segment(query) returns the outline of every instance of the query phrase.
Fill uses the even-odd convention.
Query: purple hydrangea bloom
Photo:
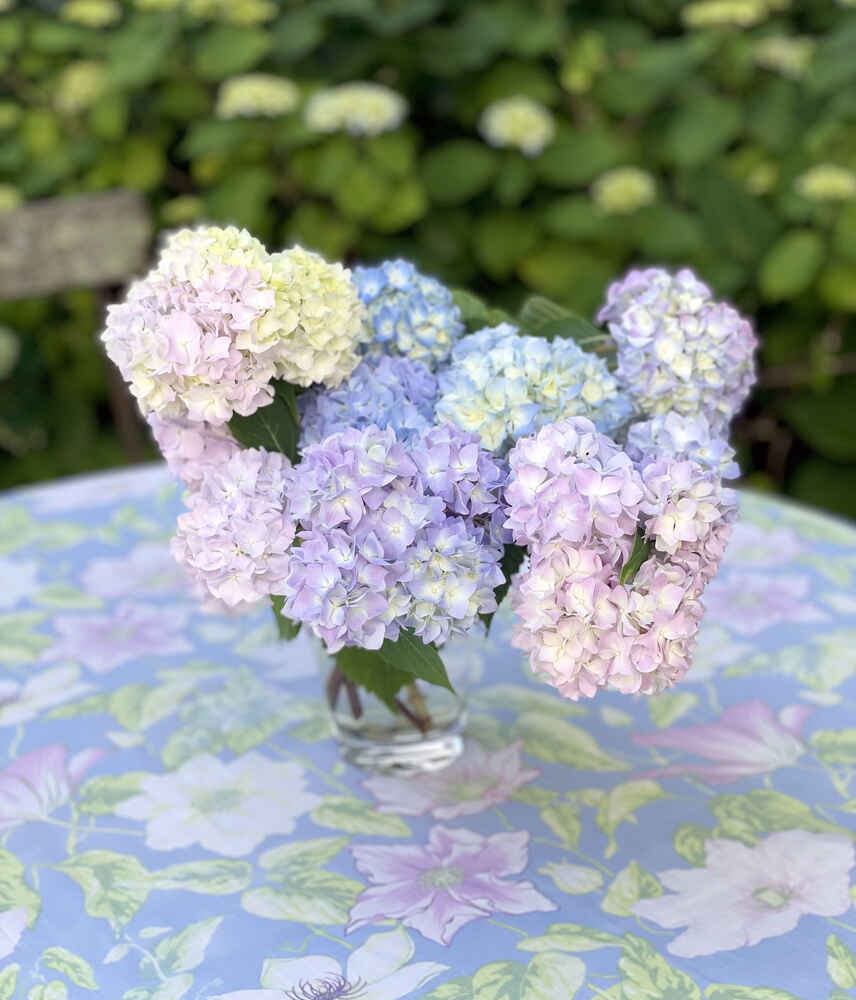
[[[164,418],[152,413],[146,418],[150,428],[171,473],[182,481],[187,488],[194,490],[199,488],[207,472],[221,466],[241,448],[225,425],[215,426],[204,421],[193,421],[175,418]]]
[[[316,443],[333,434],[352,427],[361,429],[373,424],[381,428],[392,427],[400,441],[407,442],[433,425],[437,386],[436,378],[423,363],[409,358],[382,355],[365,358],[345,382],[335,389],[313,388],[298,397],[301,419],[301,440],[303,445]]]
[[[478,614],[496,610],[493,588],[501,582],[501,548],[485,541],[485,525],[497,511],[501,474],[490,457],[480,452],[467,435],[461,441],[454,430],[437,429],[426,436],[425,444],[407,451],[391,429],[372,426],[336,433],[304,450],[302,461],[288,473],[286,489],[290,517],[298,524],[300,544],[293,549],[290,570],[276,591],[285,598],[284,613],[311,626],[332,653],[346,645],[377,649],[386,638],[396,640],[402,627],[411,628],[427,642],[443,643],[450,635],[467,633]],[[446,448],[447,464],[435,478],[429,469],[432,448]],[[473,481],[480,468],[485,474],[485,483]]]
[[[290,562],[290,548],[295,535],[295,526],[287,513],[283,490],[290,463],[284,455],[259,449],[238,450],[225,464],[208,472],[198,491],[189,496],[189,510],[178,518],[177,532],[170,545],[175,558],[186,568],[200,593],[232,608],[242,609],[270,595],[287,574]]]
[[[423,362],[432,368],[447,360],[453,344],[465,332],[460,310],[454,303],[451,292],[435,279],[421,274],[406,260],[389,260],[375,267],[356,267],[352,276],[368,314],[368,322],[375,340],[368,350],[400,355]]]
[[[715,432],[721,432],[744,403],[756,378],[754,355],[758,343],[750,323],[728,304],[715,301],[710,289],[685,268],[673,276],[663,269],[634,270],[608,288],[606,302],[598,314],[599,322],[606,322],[618,348],[617,377],[638,407],[649,417],[673,410],[687,416],[704,415]]]
[[[725,439],[714,434],[706,418],[702,415],[686,416],[673,411],[631,425],[627,432],[626,450],[639,468],[663,457],[691,459],[725,479],[737,478],[741,473],[735,459],[735,451]]]

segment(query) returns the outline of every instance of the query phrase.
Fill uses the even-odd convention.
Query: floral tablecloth
[[[232,1000],[702,1000],[842,1000],[856,997],[856,915],[850,914],[856,873],[856,529],[796,507],[747,493],[725,567],[709,592],[709,610],[690,682],[653,700],[604,695],[590,703],[566,702],[529,678],[519,655],[508,646],[509,618],[501,613],[489,639],[472,647],[478,673],[465,758],[444,773],[417,779],[370,778],[340,763],[319,698],[316,658],[308,645],[277,646],[269,613],[238,619],[206,616],[195,606],[167,552],[167,540],[180,505],[179,492],[159,465],[6,494],[0,504],[0,999],[198,1000],[224,995]]]

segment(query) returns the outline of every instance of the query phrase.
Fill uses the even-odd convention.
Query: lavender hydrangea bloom
[[[276,592],[285,597],[284,613],[311,626],[332,653],[347,645],[378,649],[386,638],[396,640],[402,627],[411,628],[427,642],[443,643],[450,635],[468,632],[478,614],[496,610],[493,588],[501,582],[500,547],[484,543],[485,525],[498,509],[499,471],[484,454],[470,455],[471,438],[456,442],[454,431],[436,430],[410,452],[397,440],[393,429],[370,426],[364,429],[351,428],[305,448],[301,462],[288,473],[286,488],[290,515],[299,526],[300,544],[293,549],[290,570]],[[446,448],[450,461],[436,476],[430,466],[437,449]],[[472,469],[484,469],[486,483],[494,483],[493,490],[471,481]]]
[[[231,608],[241,609],[270,595],[288,573],[291,545],[295,535],[295,525],[286,512],[283,488],[290,463],[284,455],[259,449],[238,450],[226,463],[209,471],[198,490],[189,496],[189,510],[178,518],[177,532],[171,543],[172,554],[187,570],[201,592]]]
[[[301,414],[301,440],[303,445],[316,443],[333,434],[352,427],[362,429],[372,424],[381,428],[392,427],[400,441],[407,442],[433,425],[437,385],[436,378],[422,362],[403,357],[381,355],[365,358],[347,381],[335,389],[314,388],[300,395],[297,399]]]
[[[218,468],[228,461],[231,456],[240,450],[240,446],[226,426],[215,426],[203,421],[193,421],[160,417],[150,413],[147,420],[157,444],[165,459],[171,474],[179,478],[186,487],[192,490],[198,489],[208,471]]]
[[[674,410],[685,416],[704,415],[715,432],[721,432],[745,401],[756,378],[754,360],[757,340],[750,324],[728,304],[714,301],[710,289],[685,268],[674,276],[662,269],[631,270],[623,279],[609,286],[606,302],[598,314],[599,322],[606,322],[618,346],[617,377],[646,416],[652,416]]]
[[[375,339],[369,350],[401,355],[426,363],[431,369],[448,359],[453,343],[465,332],[460,312],[454,302],[450,291],[435,279],[421,274],[406,260],[391,260],[374,267],[355,267],[353,278],[368,315],[368,323]]]
[[[726,440],[713,433],[707,420],[703,415],[685,416],[673,411],[631,425],[627,432],[626,450],[639,468],[659,458],[666,456],[691,459],[725,479],[737,478],[741,473],[735,459],[735,451]]]
[[[572,341],[558,338],[551,342],[542,338],[519,335],[516,328],[508,323],[482,329],[461,339],[453,348],[451,365],[439,372],[440,396],[437,403],[437,419],[449,421],[466,430],[479,434],[485,447],[495,451],[501,450],[514,441],[558,420],[579,415],[588,417],[603,431],[612,432],[629,419],[632,409],[627,399],[620,394],[616,380],[609,372],[604,361],[583,351]]]

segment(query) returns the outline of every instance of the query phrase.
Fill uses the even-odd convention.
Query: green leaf
[[[468,201],[487,188],[495,178],[499,167],[497,155],[481,143],[468,139],[458,139],[438,145],[424,155],[422,162],[422,178],[432,202],[443,205],[458,204]]]
[[[229,422],[229,429],[238,442],[248,448],[264,448],[269,451],[279,452],[287,456],[292,463],[297,463],[300,431],[294,386],[281,380],[275,380],[271,383],[274,389],[274,399],[270,404],[261,407],[249,416],[233,415]]]
[[[369,221],[373,229],[382,233],[396,233],[408,228],[425,215],[430,207],[422,182],[415,178],[405,178],[393,186],[388,192],[383,202],[372,214]]]
[[[261,867],[271,872],[271,877],[279,877],[286,878],[307,869],[319,869],[339,853],[349,842],[349,837],[320,837],[307,840],[285,844],[262,853],[259,859]]]
[[[138,793],[142,779],[147,776],[147,772],[133,771],[117,775],[106,775],[93,778],[84,783],[77,794],[76,805],[81,811],[94,815],[113,814],[117,805]]]
[[[60,946],[47,948],[43,953],[40,960],[41,964],[63,974],[76,985],[86,990],[98,990],[92,967],[86,960],[65,948]]]
[[[0,849],[0,910],[4,910],[22,907],[27,910],[28,924],[32,925],[38,916],[41,908],[41,898],[38,893],[31,889],[25,880],[25,870],[23,865],[15,855],[4,849]]]
[[[826,250],[823,239],[817,232],[807,229],[796,229],[786,233],[773,244],[761,260],[758,279],[762,296],[766,301],[775,302],[797,298],[809,289],[821,266]]]
[[[605,753],[587,731],[573,724],[540,712],[524,712],[517,720],[512,729],[513,737],[522,739],[526,752],[545,762],[567,764],[580,770],[606,772],[627,770],[630,765]]]
[[[578,809],[575,804],[568,803],[550,804],[540,810],[541,820],[567,845],[571,847],[576,847],[579,841],[581,830],[581,822]]]
[[[116,934],[134,917],[146,900],[150,886],[148,872],[136,857],[107,850],[92,850],[71,857],[55,867],[76,881],[83,889],[85,910],[90,916],[107,919]]]
[[[396,837],[407,837],[411,835],[411,831],[407,823],[399,816],[377,812],[370,803],[350,796],[325,796],[321,805],[315,808],[310,815],[316,824],[350,833]]]
[[[335,655],[337,665],[343,674],[356,684],[375,695],[393,712],[398,711],[397,696],[402,687],[411,682],[412,676],[407,672],[394,668],[381,658],[378,651],[368,650],[357,647],[345,647]]]
[[[835,985],[845,990],[853,989],[856,985],[856,954],[844,944],[838,936],[833,934],[826,939],[827,961],[827,973]]]
[[[179,863],[150,873],[149,884],[150,889],[187,891],[208,895],[227,895],[244,890],[252,881],[252,867],[248,862],[223,858]]]
[[[659,728],[666,728],[690,711],[698,704],[698,696],[691,692],[672,693],[666,692],[647,699],[648,712],[652,722]]]
[[[630,917],[633,913],[632,906],[640,900],[658,897],[664,893],[659,881],[634,860],[617,874],[608,888],[601,904],[601,909],[608,913],[623,917]]]
[[[536,247],[539,237],[539,228],[537,222],[529,212],[507,210],[480,215],[473,232],[473,246],[476,258],[486,273],[497,282],[507,280],[512,274],[518,261]]]
[[[518,323],[522,333],[536,336],[542,328],[551,323],[569,318],[573,315],[568,309],[541,295],[528,296],[521,308],[518,319]]]
[[[504,547],[500,567],[505,580],[495,588],[494,595],[498,608],[506,596],[510,587],[513,577],[520,567],[527,553],[526,548],[508,542]],[[495,612],[479,615],[488,630],[489,630]]]
[[[208,80],[218,80],[250,70],[269,52],[275,41],[269,32],[261,28],[230,24],[212,26],[202,37],[196,49],[193,60],[194,67],[199,76]]]
[[[816,818],[810,806],[795,798],[773,790],[757,789],[743,795],[729,794],[716,796],[709,801],[709,807],[720,823],[713,833],[713,837],[727,837],[740,840],[750,846],[758,843],[761,834],[794,829],[800,829],[812,832],[830,832],[849,835],[842,827]]]
[[[66,984],[59,980],[52,980],[45,983],[37,984],[31,987],[27,994],[27,1000],[66,1000],[68,994]]]
[[[617,130],[612,131],[600,126],[592,126],[584,130],[577,130],[559,139],[541,153],[535,161],[535,166],[538,176],[545,184],[559,188],[570,188],[589,183],[606,170],[628,159],[630,147]]]
[[[643,530],[637,528],[631,553],[621,570],[620,579],[621,584],[632,583],[639,569],[648,558],[653,548],[653,541],[645,537]]]
[[[742,105],[735,100],[712,94],[705,94],[689,99],[678,108],[660,136],[657,152],[665,162],[684,168],[698,166],[708,162],[740,133],[742,126]]]
[[[856,378],[839,378],[829,391],[820,393],[801,393],[785,401],[781,408],[792,429],[814,450],[824,456],[840,462],[851,462],[856,460],[856,436],[841,415],[848,412],[856,385]]]
[[[609,843],[605,853],[606,858],[613,856],[618,849],[614,834],[619,825],[626,821],[636,822],[635,811],[643,806],[659,800],[672,797],[665,793],[658,782],[648,779],[639,779],[616,785],[601,799],[596,816],[597,825],[609,838]]]
[[[413,675],[417,678],[436,685],[441,686],[454,693],[444,665],[436,648],[431,644],[427,644],[407,629],[402,629],[397,641],[385,640],[378,653],[383,660],[391,667]]]
[[[18,963],[13,963],[4,967],[0,973],[0,1000],[13,1000],[17,985],[20,966]]]
[[[283,609],[285,598],[277,595],[272,595],[271,600],[278,632],[279,638],[283,640],[290,641],[296,638],[300,631],[302,623],[293,620],[283,615],[282,611]]]
[[[250,890],[242,896],[241,905],[246,911],[268,919],[293,921],[300,924],[341,925],[347,923],[349,912],[364,887],[362,883],[334,872],[307,869],[273,887],[267,886]]]
[[[517,946],[520,950],[534,952],[551,952],[555,951],[580,952],[595,950],[605,947],[621,947],[622,938],[607,932],[571,923],[557,923],[549,926],[545,934],[520,941]]]
[[[45,619],[45,614],[41,612],[24,612],[0,616],[0,664],[10,667],[14,667],[36,662],[40,653],[51,644],[51,638],[44,633],[35,631],[34,627]]]
[[[802,1000],[790,992],[769,987],[745,986],[714,983],[707,987],[704,994],[707,1000]]]
[[[425,994],[422,1000],[474,1000],[472,985],[472,978],[467,975],[449,980]]]
[[[554,1000],[558,997],[571,1000],[585,981],[585,965],[580,959],[559,953],[546,952],[538,954],[525,966],[521,963],[508,960],[493,962],[481,967],[472,978],[473,1000]]]
[[[181,931],[160,940],[155,949],[155,954],[162,969],[170,975],[189,971],[198,967],[204,960],[206,951],[210,942],[223,919],[222,917],[212,917],[190,925]]]
[[[702,995],[697,985],[684,973],[674,968],[646,941],[626,933],[622,947],[622,954],[618,964],[620,970],[628,982],[624,983],[625,996],[637,996],[648,1000],[702,1000]],[[631,983],[637,988],[631,992],[628,988]]]
[[[503,310],[491,307],[480,298],[467,290],[455,287],[452,291],[452,297],[455,304],[461,312],[461,318],[469,333],[486,326],[494,326],[512,318]]]
[[[560,718],[570,715],[583,716],[587,714],[587,709],[583,706],[566,699],[529,687],[518,684],[499,684],[479,688],[473,692],[472,700],[490,706],[495,709],[519,713],[536,712]]]
[[[550,805],[558,798],[559,793],[551,789],[542,788],[535,786],[529,785],[521,788],[512,794],[512,799],[521,803],[539,808]]]
[[[676,829],[673,836],[673,845],[676,852],[691,864],[698,867],[703,867],[706,859],[706,841],[711,838],[712,833],[709,829],[694,823],[682,823]]]

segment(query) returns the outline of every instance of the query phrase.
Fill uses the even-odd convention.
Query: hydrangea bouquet
[[[688,669],[703,609],[702,595],[722,556],[737,506],[722,480],[738,475],[727,427],[753,385],[756,340],[750,324],[688,271],[634,270],[609,288],[595,326],[541,297],[528,300],[516,318],[444,286],[401,259],[350,271],[299,247],[272,254],[244,230],[208,227],[169,236],[154,269],[109,310],[103,341],[138,402],[171,469],[188,488],[172,549],[208,605],[236,610],[271,601],[283,638],[307,626],[336,661],[327,689],[333,704],[344,689],[355,715],[360,713],[359,689],[370,692],[420,730],[431,728],[416,681],[450,687],[440,651],[450,638],[485,629],[508,592],[515,617],[513,643],[528,654],[533,671],[569,698],[591,697],[603,688],[651,695],[678,681]]]

